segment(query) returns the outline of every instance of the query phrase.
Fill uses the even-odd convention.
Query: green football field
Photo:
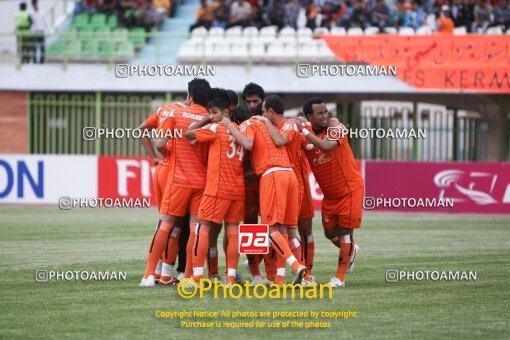
[[[354,235],[361,248],[354,273],[348,276],[346,288],[333,290],[333,299],[213,299],[210,293],[203,298],[184,299],[178,295],[176,287],[139,288],[138,284],[143,272],[147,248],[154,229],[155,213],[153,209],[80,209],[65,211],[50,207],[0,207],[0,267],[1,297],[0,338],[52,337],[93,338],[220,338],[224,339],[267,338],[316,338],[329,339],[352,338],[479,338],[510,339],[510,221],[508,217],[370,213],[365,214],[363,228]],[[221,311],[225,310],[263,312],[288,311],[354,311],[357,317],[331,319],[321,318],[315,320],[329,323],[329,328],[304,329],[300,328],[226,328],[198,329],[182,328],[180,319],[165,319],[156,317],[156,311]],[[127,271],[127,281],[54,281],[43,283],[35,283],[35,270],[74,271]],[[385,281],[386,270],[425,271],[476,271],[477,281],[402,281],[390,283]],[[319,283],[325,283],[335,271],[338,252],[323,236],[320,221],[316,219],[314,225],[316,244],[316,257],[314,273]],[[307,322],[311,319],[281,317],[271,318],[228,320],[224,318],[211,321],[261,322],[284,325],[286,321]],[[242,276],[248,277],[246,270],[240,265]],[[220,254],[220,269],[224,263]]]

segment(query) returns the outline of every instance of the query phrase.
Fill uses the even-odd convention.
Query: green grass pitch
[[[302,299],[262,300],[211,298],[186,300],[179,296],[175,287],[138,288],[138,284],[143,272],[147,248],[154,229],[156,217],[154,209],[78,209],[66,212],[51,207],[0,207],[0,307],[0,338],[59,338],[63,337],[82,338],[209,338],[236,339],[267,338],[292,339],[389,338],[477,338],[510,339],[510,221],[509,217],[371,213],[365,215],[362,229],[355,234],[355,241],[362,247],[354,273],[347,277],[347,288],[334,290],[333,299],[313,300]],[[181,328],[179,320],[156,318],[155,310],[188,311],[198,310],[219,311],[228,309],[264,312],[306,310],[323,311],[357,311],[357,318],[329,320],[332,328],[324,329],[189,329]],[[404,281],[387,284],[384,273],[389,269],[408,270],[464,270],[477,272],[477,281]],[[127,281],[83,281],[35,283],[36,269],[56,270],[127,271]],[[337,250],[323,236],[320,220],[316,218],[314,224],[316,246],[315,277],[324,284],[336,270]],[[239,269],[245,278],[249,276],[241,264]],[[220,250],[220,270],[223,266],[223,254]]]

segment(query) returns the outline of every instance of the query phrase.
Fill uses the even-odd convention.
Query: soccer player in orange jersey
[[[294,255],[303,265],[305,262],[310,273],[313,266],[313,239],[311,228],[312,221],[311,220],[314,215],[308,178],[308,171],[306,167],[306,158],[301,146],[301,134],[295,120],[285,119],[282,112],[281,114],[273,114],[270,118],[262,117],[255,118],[265,122],[272,132],[271,137],[275,143],[281,142],[286,146],[288,155],[299,184],[299,215],[298,224],[301,223],[301,229],[300,233],[305,242],[303,246],[305,250],[312,250],[307,252],[306,261],[302,250],[302,245],[296,235],[295,230],[296,226],[290,226],[288,236],[290,248]],[[271,129],[271,124],[278,129],[279,133]],[[312,276],[312,282],[315,282]]]
[[[276,271],[276,256],[272,248],[269,253],[264,255],[247,255],[247,261],[245,265],[253,277],[252,284],[265,283],[269,283],[275,279]],[[254,224],[258,223],[259,207],[259,179],[255,173],[252,166],[250,157],[246,157],[245,168],[246,200],[246,209],[245,224]],[[249,83],[243,88],[242,97],[246,106],[252,113],[252,115],[261,115],[261,109],[262,103],[265,98],[265,91],[261,86],[255,83]],[[266,274],[268,279],[264,279],[261,273],[259,265],[263,259],[265,263]]]
[[[226,254],[226,261],[227,275],[225,283],[229,286],[235,283],[239,259],[238,246],[238,225],[244,218],[244,209],[245,199],[243,171],[243,164],[244,150],[235,140],[225,126],[218,124],[224,117],[229,117],[229,103],[221,98],[215,98],[208,103],[209,119],[191,125],[185,135],[191,142],[208,143],[209,147],[206,188],[200,206],[198,216],[199,227],[193,250],[193,279],[198,283],[203,277],[203,268],[209,245],[209,236],[212,229],[221,229],[222,221],[226,223],[225,229],[228,240],[228,246]]]
[[[364,195],[364,182],[348,142],[345,127],[335,119],[329,117],[327,108],[323,100],[317,97],[312,97],[304,104],[303,111],[310,123],[306,124],[299,124],[303,134],[303,145],[309,162],[316,179],[324,194],[322,205],[322,219],[325,236],[340,248],[339,253],[338,268],[336,274],[330,279],[329,284],[334,287],[343,287],[345,283],[345,276],[348,271],[352,271],[354,260],[359,249],[354,243],[353,230],[361,226],[363,208],[362,203]]]
[[[298,183],[286,150],[284,141],[278,139],[278,142],[274,142],[271,135],[278,132],[275,127],[265,123],[253,117],[242,123],[239,131],[228,118],[223,118],[222,122],[228,129],[239,143],[246,149],[251,151],[252,164],[256,173],[260,178],[260,211],[262,223],[269,225],[270,239],[280,262],[287,262],[295,273],[293,283],[299,283],[308,284],[309,277],[306,267],[300,264],[289,248],[287,237],[289,226],[296,226],[299,211],[298,192]],[[283,101],[277,96],[268,96],[262,104],[262,114],[269,119],[276,114],[283,114],[284,110]],[[274,282],[281,286],[285,283],[284,279]],[[277,276],[282,277],[283,272],[277,270]]]
[[[205,186],[207,167],[207,145],[203,144],[192,145],[185,139],[175,138],[170,140],[171,151],[167,157],[169,165],[167,183],[161,199],[160,213],[162,222],[160,227],[156,232],[152,240],[149,250],[148,259],[144,275],[140,286],[155,286],[155,280],[154,276],[158,261],[166,245],[168,249],[168,259],[170,264],[163,265],[161,279],[165,276],[172,275],[173,268],[171,263],[175,262],[178,250],[178,241],[181,230],[176,223],[178,218],[184,216],[189,209],[190,215],[190,235],[187,246],[187,260],[184,278],[191,278],[192,268],[192,250],[196,225],[196,216]],[[205,107],[211,96],[211,89],[207,80],[194,78],[188,85],[188,92],[185,104],[179,103],[173,103],[160,108],[162,130],[186,131],[191,124],[205,118],[208,114]],[[166,149],[168,141],[164,139],[157,142],[159,151]]]

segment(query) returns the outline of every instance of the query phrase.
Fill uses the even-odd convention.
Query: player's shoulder
[[[183,109],[187,107],[183,103],[177,102],[171,102],[173,103],[168,103],[164,104],[157,109],[156,111],[156,115],[162,117],[160,116],[169,117],[174,117],[176,113],[179,109]]]
[[[254,124],[255,119],[252,118],[251,118],[242,122],[239,126],[239,130],[242,132],[246,130],[247,128],[248,127]],[[253,121],[251,120],[253,119]]]
[[[226,128],[222,125],[218,123],[211,123],[206,125],[201,128],[202,130],[206,130],[211,131],[215,133],[223,133]]]
[[[298,132],[299,131],[297,125],[295,121],[291,119],[285,119],[283,122],[281,130],[284,131],[289,131],[294,130],[292,131]]]

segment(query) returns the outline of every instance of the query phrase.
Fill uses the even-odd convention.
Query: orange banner
[[[510,36],[478,35],[473,34],[461,36],[440,33],[426,36],[400,36],[396,35],[354,36],[323,35],[322,37],[330,48],[341,61],[363,63],[378,65],[397,65],[397,77],[416,88],[427,90],[436,89],[458,91],[469,91],[499,93],[510,93]]]

